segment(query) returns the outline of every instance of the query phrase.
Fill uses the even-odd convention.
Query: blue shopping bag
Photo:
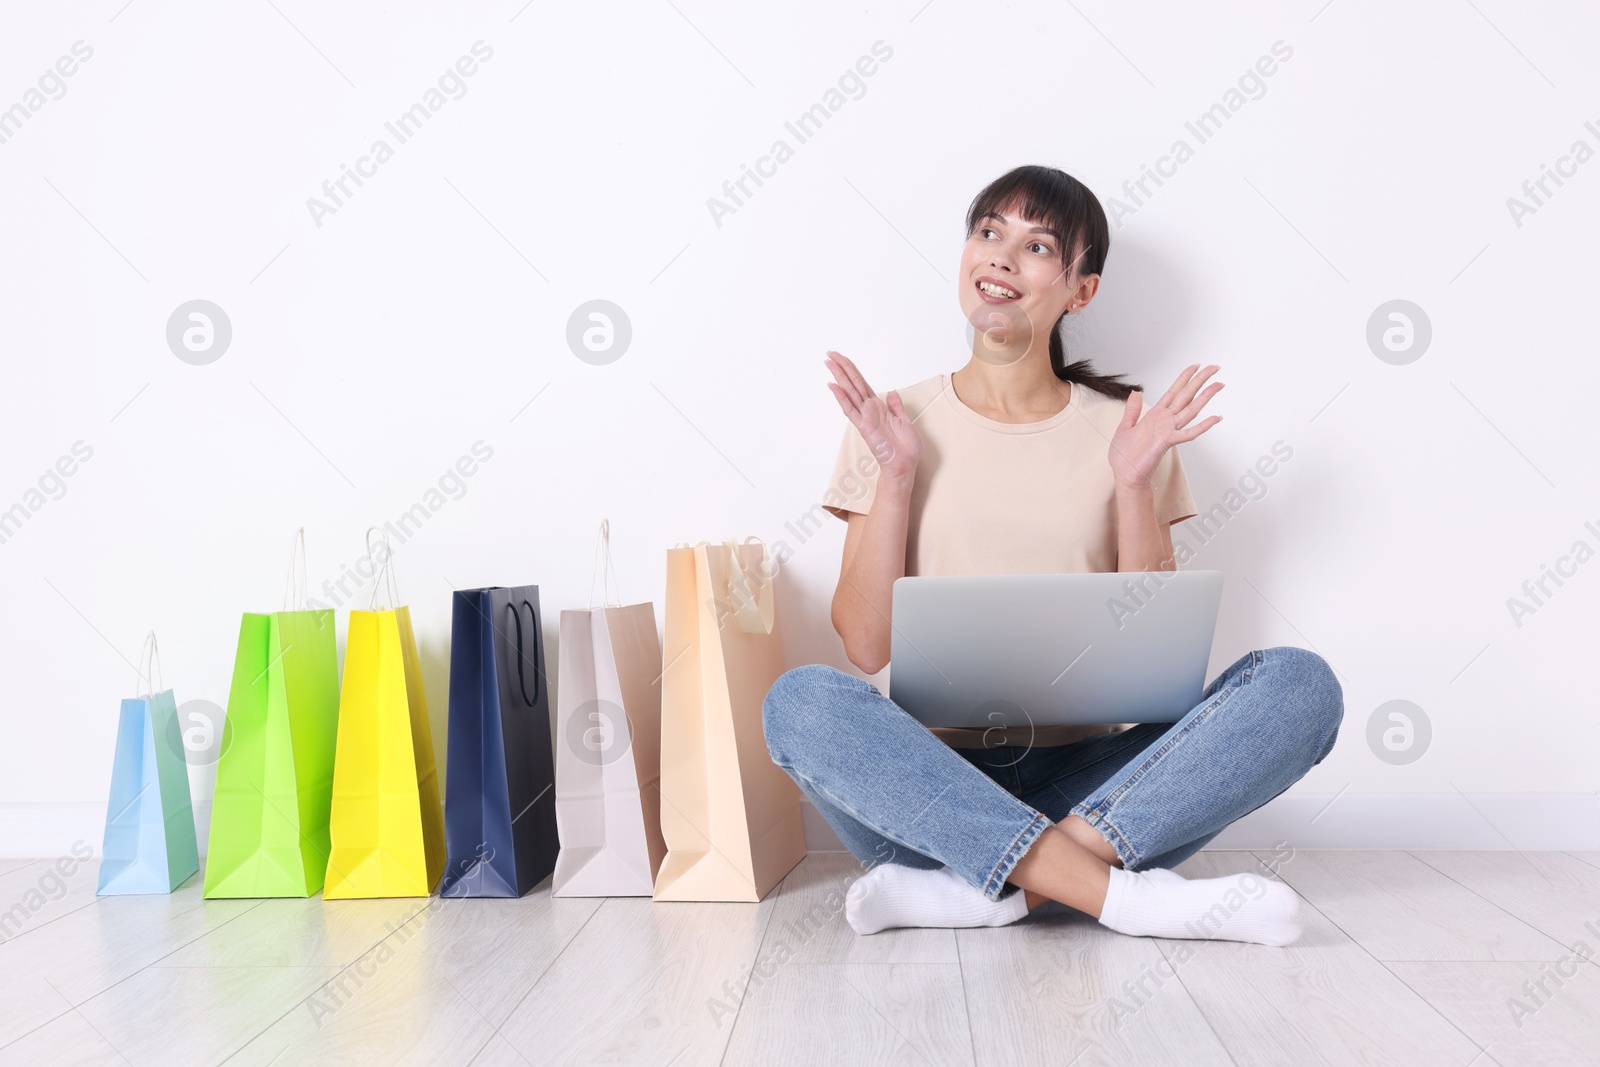
[[[554,771],[550,737],[549,703],[537,586],[459,590],[453,595],[445,817],[447,859],[439,895],[455,897],[520,897],[552,872],[559,847],[553,791]]]
[[[98,884],[97,895],[170,893],[200,869],[183,739],[172,689],[155,689],[146,682],[153,692],[122,700]],[[153,663],[157,656],[153,634],[146,639],[147,663]],[[151,677],[146,671],[140,675],[142,682]]]

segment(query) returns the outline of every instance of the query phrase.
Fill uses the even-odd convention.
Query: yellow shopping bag
[[[401,605],[387,610],[350,611],[334,766],[330,832],[331,844],[323,899],[428,896],[441,878],[445,863],[444,823],[421,671],[408,609]],[[389,573],[387,540],[378,546],[383,555],[380,565]],[[392,573],[390,603],[394,603]]]

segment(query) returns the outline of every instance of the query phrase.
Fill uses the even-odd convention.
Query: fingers
[[[825,383],[827,387],[835,396],[841,408],[849,419],[853,422],[858,420],[859,407],[847,393],[836,383]]]
[[[1225,383],[1215,382],[1209,386],[1192,402],[1195,408],[1194,414],[1198,414],[1199,410],[1213,397],[1225,387]]]
[[[1180,407],[1188,405],[1193,399],[1196,393],[1210,376],[1214,374],[1221,368],[1214,364],[1207,367],[1194,376],[1187,379],[1178,394],[1178,400],[1174,406]]]
[[[1184,432],[1183,434],[1174,436],[1173,444],[1186,443],[1193,440],[1218,423],[1223,420],[1221,416],[1212,416]]]
[[[1195,398],[1189,400],[1180,408],[1176,409],[1174,421],[1175,426],[1181,427],[1197,416],[1208,402],[1225,387],[1224,383],[1216,382],[1208,386],[1205,391]]]
[[[864,400],[877,395],[867,383],[852,361],[837,352],[830,351],[829,355],[833,357],[843,369],[846,375],[854,385],[860,398]]]
[[[1219,365],[1208,365],[1197,374],[1193,373],[1199,368],[1199,364],[1192,364],[1182,372],[1163,396],[1156,406],[1171,409],[1175,426],[1180,427],[1196,417],[1208,401],[1225,386],[1219,382],[1214,382],[1203,395],[1196,399],[1196,393],[1209,377],[1220,369]]]
[[[1139,418],[1143,395],[1141,390],[1132,390],[1125,401],[1125,405],[1122,423],[1122,427],[1131,427],[1136,424]]]
[[[1158,401],[1158,405],[1169,405],[1174,402],[1192,373],[1197,369],[1199,365],[1193,364],[1184,369],[1177,377],[1174,382]]]
[[[1219,369],[1218,365],[1211,365],[1198,375],[1193,374],[1201,365],[1191,364],[1180,373],[1171,386],[1162,396],[1157,406],[1183,406],[1194,396],[1192,390],[1199,388],[1206,378]]]
[[[859,392],[852,378],[843,370],[842,365],[831,359],[824,359],[825,363],[839,385],[829,384],[829,388],[839,397],[841,406],[845,408],[847,414],[859,411],[865,398]]]

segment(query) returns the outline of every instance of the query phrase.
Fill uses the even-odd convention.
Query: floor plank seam
[[[1574,859],[1589,866],[1600,869],[1600,853],[1595,854],[1596,858],[1591,860],[1587,855],[1577,852],[1565,851],[1561,854],[1569,856]]]
[[[1128,940],[1064,905],[1048,904],[1012,930],[897,930],[863,940],[831,906],[860,872],[847,852],[807,853],[749,913],[747,904],[675,909],[651,907],[649,896],[553,901],[545,881],[512,914],[453,898],[369,899],[330,921],[317,898],[206,900],[193,879],[166,897],[100,896],[81,878],[46,902],[11,940],[50,930],[4,954],[16,983],[0,995],[16,1007],[16,1035],[0,1038],[0,1060],[78,1055],[132,1064],[113,1039],[143,1057],[164,1034],[151,1029],[148,1005],[189,1000],[182,1018],[207,1023],[190,1035],[195,1059],[230,1064],[316,1058],[369,1036],[418,1051],[439,1042],[440,1060],[470,1067],[533,1064],[503,1028],[547,1059],[629,1054],[727,1067],[797,1055],[861,1063],[873,1047],[898,1063],[955,1056],[952,1025],[966,1024],[970,1065],[1008,1060],[1086,1063],[1176,1050],[1175,1034],[1186,1035],[1191,1060],[1234,1067],[1272,1059],[1311,1061],[1391,1056],[1485,1067],[1588,1056],[1596,1001],[1585,992],[1527,1033],[1511,1030],[1495,998],[1561,956],[1594,906],[1600,851],[1400,849],[1302,851],[1298,865],[1279,850],[1215,849],[1194,875],[1238,869],[1237,852],[1256,864],[1254,872],[1296,892],[1307,936],[1277,951],[1189,934]],[[1118,982],[1157,967],[1177,978],[1175,995],[1125,1029]],[[352,994],[347,983],[390,945],[398,955],[392,980]],[[743,990],[707,1018],[698,998],[729,971]],[[1056,911],[1073,919],[1062,945],[1084,954],[1080,967],[1048,951]],[[333,1030],[296,1013],[335,1002],[354,1004]],[[810,1007],[839,1030],[794,1035]],[[10,884],[27,893],[49,865],[18,868]],[[1072,1009],[1063,1019],[1051,994],[1067,979]],[[957,977],[963,1020],[948,1011],[949,977]],[[1201,1018],[1223,1059],[1205,1051],[1195,1018]],[[611,976],[605,962],[626,947],[631,962]],[[1004,979],[1015,987],[997,1000],[989,981]],[[977,1017],[986,1018],[985,1051],[978,1053]],[[568,990],[575,979],[604,1001]],[[484,971],[488,951],[508,966]],[[930,1024],[929,997],[944,1008]]]
[[[357,955],[347,964],[341,966],[338,972],[324,981],[305,997],[294,1003],[243,1042],[232,1052],[218,1062],[219,1067],[247,1048],[289,1015],[316,995],[329,984],[337,980],[356,963],[412,922],[429,906],[425,903],[404,922]]]
[[[265,901],[257,901],[253,906],[244,909],[231,918],[226,920],[214,927],[204,930],[200,934],[145,965],[133,974],[137,975],[147,969],[158,966],[160,962],[215,932],[223,929],[259,908]],[[116,987],[120,982],[108,987],[104,992]],[[199,910],[204,912],[203,899]]]
[[[1187,997],[1211,1032],[1219,1047],[1234,1067],[1238,1067],[1238,1063],[1227,1043],[1222,1037],[1211,1018],[1204,1007],[1184,981],[1180,970],[1167,953],[1166,946],[1162,943],[1162,939],[1154,939],[1158,951],[1163,959],[1174,972],[1174,976]]]
[[[1534,933],[1565,949],[1557,940],[1525,920],[1485,897],[1469,886],[1429,863],[1423,858],[1408,850],[1407,854],[1463,889],[1492,908],[1513,919]],[[1558,887],[1534,867],[1535,872],[1540,874],[1551,888],[1559,892]],[[1530,867],[1532,866],[1532,861],[1528,860]],[[1515,850],[1520,854],[1520,850]]]
[[[441,975],[446,984],[450,986],[457,998],[471,1010],[490,1027],[490,1032],[484,1040],[473,1053],[469,1063],[477,1059],[500,1032],[500,1027],[494,1025],[448,978]],[[526,1063],[533,1067],[530,1061],[513,1045],[507,1039],[506,1044]],[[512,1018],[508,1013],[506,1020]]]
[[[879,1016],[888,1027],[900,1038],[902,1043],[908,1046],[921,1058],[926,1060],[927,1056],[920,1047],[904,1034],[884,1012],[871,1002],[869,998],[845,975],[844,982],[851,987],[868,1007]]]
[[[615,898],[605,897],[592,909],[589,914],[529,985],[527,989],[506,1015],[500,1026],[494,1028],[490,1041],[500,1033],[505,1024],[513,1018],[522,1005],[551,971],[559,960],[600,912],[608,901]],[[509,1039],[505,1039],[506,1043],[526,1062],[526,1057]],[[483,1047],[474,1056],[474,1060],[483,1053]],[[485,1042],[485,1049],[489,1042]]]
[[[1486,1054],[1484,1048],[1466,1034],[1436,1005],[1416,991],[1363,944],[1335,921],[1328,914],[1301,895],[1302,902],[1315,910],[1364,954],[1385,971],[1393,976],[1447,1025],[1458,1033],[1482,1054]]]
[[[67,1001],[68,1006],[56,1016],[52,1017],[0,1046],[0,1052],[23,1040],[42,1029],[55,1023],[75,1010],[64,996],[62,1001]]]
[[[0,942],[0,945],[10,944],[30,934],[46,928],[58,921],[99,903],[102,897],[96,895],[78,906],[62,912],[35,926],[31,926]]]
[[[782,898],[788,882],[809,860],[809,853],[777,883],[771,895],[772,904],[762,928],[761,936],[758,938],[752,964],[752,970],[759,961],[771,929],[772,920],[777,911],[777,905]],[[723,1067],[736,1035],[746,999],[747,981],[745,990],[741,990],[739,1002],[735,1009],[733,1021],[718,1060],[718,1067]]]
[[[120,979],[84,998],[80,1003],[75,1004],[57,989],[56,993],[68,1004],[68,1010],[43,1022],[37,1026],[11,1040],[0,1045],[0,1051],[24,1039],[33,1033],[56,1022],[68,1014],[78,1011],[82,1004],[86,1004],[90,1001],[114,989],[119,985],[135,977],[170,955],[207,936],[211,931],[205,931],[189,941],[173,949],[156,960],[146,964]],[[238,915],[220,924],[214,929],[220,929],[251,911],[253,907],[243,911]],[[122,1053],[107,1040],[108,1045],[122,1057]],[[84,909],[80,908],[65,914],[72,914]],[[53,983],[49,983],[48,977],[43,979],[55,989]],[[97,896],[94,902],[98,902],[101,898]]]
[[[1493,1044],[1481,1046],[1427,997],[1415,988],[1401,975],[1396,972],[1381,959],[1378,963],[1389,973],[1454,1029],[1470,1044],[1479,1050],[1479,1056],[1472,1061],[1487,1055],[1492,1062],[1499,1062],[1487,1051]],[[1440,962],[1438,961],[1407,961],[1411,962]]]
[[[977,1067],[976,1037],[972,1022],[969,997],[967,991],[967,981],[964,961],[961,951],[961,938],[958,930],[954,937],[957,959],[958,974],[969,1035],[970,1062]]]
[[[70,1009],[105,1043],[107,1047],[111,1048],[128,1067],[133,1067],[132,1061],[125,1055],[117,1045],[109,1040],[78,1007],[74,1006]],[[46,978],[45,981],[65,1000],[70,1000]]]

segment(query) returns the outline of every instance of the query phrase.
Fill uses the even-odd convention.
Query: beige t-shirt
[[[979,414],[959,399],[946,373],[897,390],[924,443],[910,500],[905,572],[906,576],[1110,572],[1117,570],[1115,486],[1108,456],[1110,441],[1123,416],[1124,403],[1077,383],[1071,386],[1068,406],[1052,417],[1031,423],[1003,423]],[[875,495],[879,465],[858,430],[848,422],[822,506],[843,521],[849,512],[868,513]],[[1117,725],[993,729],[932,728],[951,747],[1062,744],[1123,728]],[[1157,521],[1170,524],[1198,514],[1176,446],[1169,449],[1152,476]]]

